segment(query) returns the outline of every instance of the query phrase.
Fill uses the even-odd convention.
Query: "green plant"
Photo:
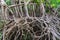
[[[33,2],[37,3],[39,5],[45,1],[43,0],[33,0]]]
[[[7,5],[11,5],[11,0],[5,0],[5,1]]]
[[[0,30],[0,40],[2,39],[2,32]]]
[[[51,6],[56,8],[59,4],[60,6],[60,0],[50,0],[50,2]]]

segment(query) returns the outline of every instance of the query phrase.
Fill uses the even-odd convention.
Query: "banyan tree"
[[[4,23],[3,33],[3,37],[2,40],[60,40],[60,18],[58,18],[57,14],[58,16],[57,12],[58,13],[57,11],[50,8],[49,11],[50,9],[51,14],[46,12],[46,8],[44,2],[41,1],[43,0],[39,0],[42,2],[39,4],[38,4],[30,0],[27,0],[27,3],[26,0],[21,1],[23,0],[11,0],[12,4],[13,5],[8,5],[4,3],[5,4],[2,3],[3,1],[6,2],[3,0],[4,1],[1,0],[1,3],[2,12],[3,16],[2,14],[4,21],[5,25]],[[14,2],[13,3],[13,1],[14,1]],[[54,11],[51,11],[52,10]]]

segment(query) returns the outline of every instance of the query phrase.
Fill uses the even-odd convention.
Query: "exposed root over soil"
[[[42,18],[43,17],[26,17],[20,18],[20,19],[17,23],[13,20],[6,24],[6,27],[4,28],[5,32],[3,33],[5,33],[4,40],[53,40],[60,39],[60,32],[59,34],[60,30],[59,32],[60,28],[60,19],[58,17],[46,15],[46,16]],[[17,20],[18,20],[18,19],[17,18]]]

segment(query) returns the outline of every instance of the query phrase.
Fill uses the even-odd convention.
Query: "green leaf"
[[[7,5],[11,5],[11,0],[5,0],[5,1]]]
[[[60,0],[50,0],[50,2],[51,6],[55,8],[59,5],[60,5]]]
[[[45,1],[43,0],[35,0],[33,1],[39,5],[43,2]]]

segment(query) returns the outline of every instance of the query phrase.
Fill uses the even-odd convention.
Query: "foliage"
[[[57,6],[60,5],[60,0],[49,0],[50,2],[51,7],[53,7],[56,8]],[[33,0],[33,2],[37,3],[37,4],[39,4],[46,1],[46,0]],[[7,5],[11,5],[11,0],[5,0],[6,3],[7,3]],[[26,0],[26,3],[28,0]],[[48,5],[48,4],[45,4]],[[47,3],[47,2],[46,2]]]
[[[32,0],[39,5],[43,2],[45,1],[43,0]]]
[[[2,39],[2,32],[0,30],[0,40]]]
[[[56,8],[58,8],[56,7],[60,5],[60,0],[49,0],[51,8],[52,7]],[[42,2],[46,2],[47,7],[49,5],[47,1],[45,0],[34,0],[35,3],[40,4]]]
[[[60,5],[60,0],[50,0],[50,2],[51,6],[56,8],[56,7]]]
[[[11,0],[5,0],[5,1],[7,5],[11,5]]]

